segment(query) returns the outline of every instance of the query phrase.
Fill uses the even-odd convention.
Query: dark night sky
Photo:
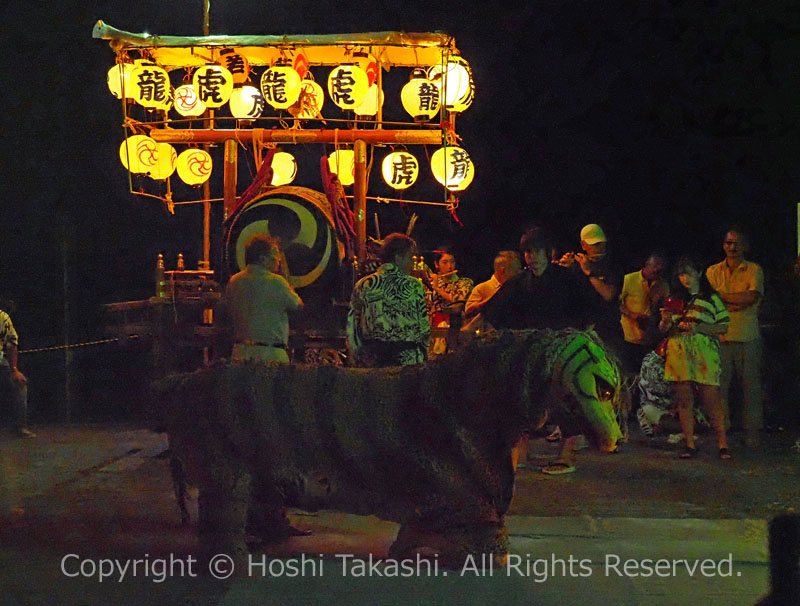
[[[510,4],[417,2],[385,3],[296,1],[240,2],[211,1],[212,34],[326,33],[391,30],[448,32],[474,70],[477,89],[476,103],[458,120],[458,130],[477,167],[475,183],[463,196],[458,215],[465,227],[458,228],[442,210],[423,211],[417,234],[428,248],[447,241],[456,246],[463,272],[479,281],[488,278],[494,250],[515,247],[525,225],[536,220],[550,227],[569,250],[575,250],[581,225],[594,220],[605,226],[624,269],[633,271],[641,255],[653,246],[674,254],[690,250],[709,260],[721,258],[721,227],[732,221],[743,225],[754,237],[753,255],[776,277],[792,263],[795,253],[795,206],[800,197],[800,13],[793,2],[731,2],[665,1],[573,2],[560,0]],[[2,9],[3,117],[0,295],[18,301],[17,324],[30,345],[61,340],[60,309],[63,301],[64,233],[70,234],[66,265],[72,269],[69,301],[78,316],[72,331],[79,337],[97,334],[97,303],[148,296],[156,253],[185,253],[191,267],[202,249],[199,206],[168,215],[158,202],[135,197],[127,192],[127,176],[115,157],[121,137],[121,108],[106,90],[105,75],[115,57],[105,41],[90,38],[97,18],[126,31],[193,36],[202,33],[202,1],[106,1],[5,3]],[[382,228],[404,229],[401,216],[394,210]]]

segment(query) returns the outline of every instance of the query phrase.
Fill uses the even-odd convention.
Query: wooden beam
[[[157,142],[180,143],[222,143],[228,139],[246,143],[250,141],[289,144],[330,143],[353,143],[359,139],[369,144],[443,145],[443,132],[438,129],[423,130],[419,129],[415,130],[317,129],[307,130],[254,128],[256,129],[152,129],[148,135]]]

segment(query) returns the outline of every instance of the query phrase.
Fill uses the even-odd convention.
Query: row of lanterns
[[[166,69],[140,59],[133,63],[118,63],[109,70],[107,80],[110,91],[118,98],[126,97],[145,107],[166,111],[173,107],[183,117],[201,116],[207,108],[216,109],[228,102],[232,117],[244,120],[252,120],[261,116],[267,104],[278,110],[288,110],[298,119],[313,119],[319,117],[325,98],[322,87],[313,80],[305,77],[308,73],[307,62],[302,54],[297,55],[293,64],[287,60],[280,60],[261,74],[260,89],[249,83],[250,68],[246,58],[235,50],[220,55],[220,64],[208,64],[195,69],[191,84],[184,84],[172,90]],[[417,68],[412,71],[411,78],[401,91],[401,101],[405,110],[417,121],[429,121],[439,112],[442,102],[448,111],[459,113],[468,108],[474,99],[474,84],[469,64],[459,56],[450,56],[446,65],[434,65],[427,69]],[[327,84],[328,95],[338,107],[362,116],[374,116],[383,102],[383,94],[376,82],[379,69],[376,60],[366,53],[354,53],[355,63],[339,65],[330,72]]]
[[[190,185],[201,185],[211,176],[212,158],[204,149],[188,148],[179,155],[169,143],[159,143],[145,135],[131,135],[120,145],[119,154],[123,166],[132,173],[145,174],[154,179],[164,180],[176,172],[181,180]],[[474,164],[465,150],[456,146],[438,148],[431,156],[431,170],[436,180],[450,191],[463,191],[470,185],[474,177]],[[382,175],[386,183],[394,189],[403,190],[413,185],[419,176],[419,163],[414,155],[406,151],[394,151],[386,156],[382,163]],[[328,160],[330,171],[338,175],[341,184],[347,186],[354,184],[355,163],[354,152],[350,149],[340,149],[330,154]],[[291,154],[284,152],[276,152],[272,159],[273,176],[271,184],[277,186],[291,184],[297,173],[297,162]]]

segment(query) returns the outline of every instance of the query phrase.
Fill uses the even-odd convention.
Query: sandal
[[[548,475],[560,475],[574,473],[576,470],[575,466],[568,463],[559,462],[555,462],[541,468],[541,472]]]
[[[720,448],[718,454],[719,459],[724,460],[729,460],[732,458],[728,450],[728,448]]]
[[[698,452],[697,448],[690,447],[686,446],[684,451],[680,453],[679,458],[682,459],[693,459],[698,456]]]

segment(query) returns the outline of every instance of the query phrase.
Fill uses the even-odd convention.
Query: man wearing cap
[[[719,293],[730,313],[730,324],[727,332],[720,336],[720,352],[722,371],[720,380],[726,423],[726,427],[731,423],[728,402],[729,389],[733,374],[737,374],[742,390],[742,425],[746,432],[745,445],[754,448],[759,446],[759,431],[763,426],[763,412],[760,375],[761,355],[761,342],[758,318],[758,307],[764,291],[763,271],[759,265],[743,258],[747,251],[747,241],[739,229],[730,229],[725,235],[723,246],[726,259],[706,269],[706,275],[712,287]]]
[[[606,235],[599,224],[586,224],[581,230],[580,237],[583,253],[566,252],[557,263],[563,267],[579,267],[578,275],[585,276],[587,310],[585,319],[587,323],[593,323],[597,332],[606,343],[619,355],[622,347],[617,302],[620,290],[621,278],[613,266],[608,252]]]

